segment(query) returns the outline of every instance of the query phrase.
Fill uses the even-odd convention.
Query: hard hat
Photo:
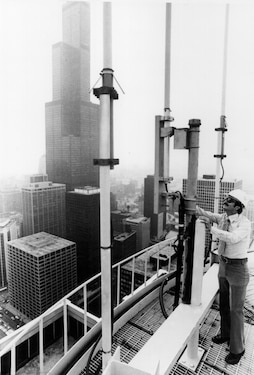
[[[236,189],[231,191],[227,194],[230,196],[241,202],[246,208],[247,205],[249,200],[247,194],[243,191],[239,189]]]

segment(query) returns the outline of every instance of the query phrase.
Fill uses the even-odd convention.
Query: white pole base
[[[197,356],[194,358],[190,358],[188,355],[188,348],[186,348],[184,352],[180,358],[178,362],[185,367],[193,371],[196,371],[197,368],[203,355],[205,351],[205,350],[199,347],[198,346]]]

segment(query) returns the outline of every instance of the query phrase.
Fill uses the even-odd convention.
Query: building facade
[[[203,175],[203,178],[197,181],[197,204],[202,208],[208,211],[214,212],[215,190],[215,185],[216,181],[214,175]],[[238,189],[242,189],[242,180],[233,180],[229,181],[223,181],[220,183],[219,198],[218,213],[223,213],[223,201],[227,195],[231,190]],[[210,249],[211,236],[208,230],[206,232],[206,244],[205,242],[206,251],[207,256]],[[183,179],[183,194],[185,195],[187,191],[187,179]]]
[[[60,299],[77,286],[77,268],[76,247],[75,243],[53,235],[44,232],[40,232],[32,235],[8,242],[8,279],[10,303],[18,310],[29,318],[33,319],[41,314]]]
[[[142,250],[143,249],[149,246],[150,242],[150,225],[151,221],[150,218],[142,217],[138,217],[140,218],[127,218],[125,221],[125,231],[129,232],[128,231],[128,226],[130,226],[131,230],[135,232],[136,232],[136,251]]]
[[[17,239],[19,234],[19,229],[17,224],[15,220],[7,218],[0,218],[0,290],[7,287],[8,281],[7,268],[8,270],[7,264],[8,260],[7,259],[7,242],[11,240]]]
[[[124,232],[124,225],[125,219],[126,219],[132,216],[132,215],[130,212],[118,210],[113,210],[115,211],[111,211],[111,225],[114,236],[120,234]]]
[[[114,237],[113,243],[112,256],[112,260],[113,264],[125,259],[130,256],[136,253],[136,238],[137,234],[134,231],[129,233],[127,232],[122,233]]]
[[[13,212],[13,211],[22,213],[22,197],[21,190],[16,188],[11,187],[9,188],[2,188],[0,191],[0,213],[8,213]]]
[[[82,188],[78,188],[66,193],[66,238],[72,241],[75,241],[77,246],[78,271],[78,280],[81,282],[87,279],[100,271],[100,190],[95,187],[86,186]]]
[[[214,211],[215,189],[215,175],[203,175],[203,178],[197,181],[197,204],[202,208],[209,211]],[[223,200],[231,190],[238,189],[242,189],[242,180],[230,180],[228,181],[223,181],[220,183],[219,198],[219,204],[218,213],[223,213]],[[183,194],[186,194],[187,190],[187,179],[183,179]]]
[[[42,182],[31,183],[27,186],[22,188],[23,216],[23,226],[24,236],[37,233],[43,231],[62,237],[65,237],[66,233],[65,204],[65,198],[66,188],[64,184],[58,184],[47,181]]]
[[[66,184],[67,192],[77,187],[87,185],[98,186],[99,172],[98,166],[94,166],[93,159],[99,158],[99,106],[90,102],[90,9],[89,2],[67,2],[63,7],[63,41],[53,46],[53,100],[46,104],[46,170],[50,181]]]

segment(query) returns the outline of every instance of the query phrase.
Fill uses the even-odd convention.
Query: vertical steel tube
[[[103,67],[106,68],[112,69],[112,17],[111,6],[111,2],[104,2],[103,5]]]
[[[226,94],[227,72],[227,62],[228,40],[228,35],[229,13],[229,4],[226,4],[225,19],[224,43],[223,63],[222,84],[222,89],[221,112],[221,116],[225,119],[226,98]],[[216,162],[216,172],[215,189],[214,208],[214,212],[217,213],[219,212],[220,187],[220,162],[221,158],[217,157]],[[224,131],[218,131],[217,140],[217,155],[221,155],[223,153],[222,149],[224,148]],[[220,121],[220,127],[224,127],[224,121]]]
[[[85,284],[83,288],[83,293],[84,305],[83,309],[84,307],[84,336],[87,332],[87,284]]]
[[[112,317],[111,294],[111,240],[110,217],[110,165],[100,165],[99,169],[100,187],[100,220],[101,242],[101,298],[102,320],[102,362],[103,370],[107,366],[108,362],[111,357],[112,335]],[[110,94],[102,94],[100,97],[100,159],[110,159],[110,139],[111,117],[111,103]],[[103,50],[104,68],[108,69],[112,69],[112,44],[111,21],[111,3],[105,1],[103,9],[103,39],[104,43]]]
[[[11,348],[11,375],[15,375],[16,373],[16,344],[15,341]]]
[[[192,230],[194,223],[193,216],[196,211],[196,198],[197,190],[198,168],[199,144],[199,128],[201,124],[200,120],[194,119],[189,121],[188,141],[189,155],[188,170],[187,191],[185,201],[186,223],[186,227]],[[192,263],[193,249],[191,248],[193,244],[193,239],[190,235],[188,239],[185,243],[184,265],[183,280],[183,302],[190,303],[191,297],[192,267]]]
[[[101,239],[101,294],[102,302],[101,306],[102,310],[102,339],[103,361],[103,369],[105,368],[111,356],[112,333],[111,304],[111,242],[110,219],[110,165],[104,165],[100,167],[100,217]],[[110,159],[110,96],[107,94],[100,96],[101,113],[100,126],[100,159]]]
[[[64,332],[63,331],[64,339],[64,353],[65,355],[68,351],[68,321],[67,302],[66,297],[63,302],[63,314]]]
[[[197,306],[201,305],[202,288],[204,268],[204,260],[205,238],[205,225],[199,220],[196,221],[195,230],[194,252],[193,267],[192,287],[191,298],[191,304]]]
[[[164,113],[165,119],[170,117],[170,80],[171,58],[171,10],[172,6],[171,3],[166,3],[166,24],[165,29],[166,27],[165,36],[165,70],[164,103]],[[169,173],[170,166],[169,162],[170,148],[170,138],[165,136],[164,141],[164,177],[168,179],[170,172]],[[166,127],[170,127],[170,121],[165,121],[164,126]]]
[[[44,363],[43,344],[43,318],[41,318],[39,322],[39,358],[40,374],[43,374],[44,372]]]

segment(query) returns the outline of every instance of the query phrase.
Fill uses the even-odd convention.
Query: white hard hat
[[[246,208],[247,205],[249,200],[247,194],[243,191],[239,189],[236,189],[231,191],[227,194],[230,196],[236,199],[242,203]]]

